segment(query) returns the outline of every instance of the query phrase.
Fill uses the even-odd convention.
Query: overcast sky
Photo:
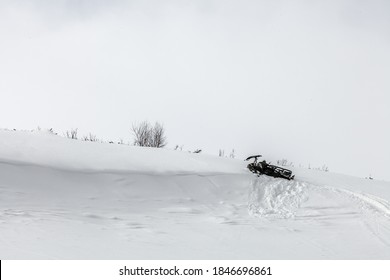
[[[386,0],[288,1],[211,0],[183,1],[143,1],[31,0],[27,1],[0,0],[0,127],[21,129],[52,128],[61,133],[70,128],[78,128],[81,134],[92,132],[102,139],[131,141],[130,124],[144,120],[159,121],[165,125],[170,149],[179,144],[186,150],[202,149],[206,153],[217,155],[220,148],[228,154],[234,148],[238,157],[261,153],[269,160],[285,158],[297,164],[319,166],[326,164],[332,171],[365,177],[371,174],[374,178],[390,180],[390,2]]]

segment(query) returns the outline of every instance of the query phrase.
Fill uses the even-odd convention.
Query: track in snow
[[[348,190],[339,188],[329,187],[325,187],[328,189],[334,192],[340,193],[346,195],[348,198],[353,200],[357,202],[363,210],[370,210],[382,215],[389,217],[390,217],[390,203],[387,201],[376,196],[369,194],[361,192],[355,192]]]
[[[357,232],[363,235],[372,235],[382,246],[390,247],[390,203],[383,199],[373,195],[361,192],[355,192],[342,188],[316,185],[296,180],[290,181],[263,176],[261,176],[253,180],[249,194],[248,209],[250,215],[259,218],[265,218],[271,220],[282,218],[286,220],[285,225],[286,230],[297,231],[304,231],[321,228],[329,234],[343,235],[338,229],[345,228]],[[311,243],[315,246],[321,247],[321,250],[328,250],[327,246],[319,245],[323,242],[315,236],[311,237],[307,237],[305,242]]]
[[[248,209],[250,214],[254,216],[266,217],[267,216],[289,218],[294,217],[296,213],[303,203],[309,199],[309,194],[313,193],[317,194],[327,192],[329,199],[336,199],[331,196],[341,197],[351,201],[354,205],[362,210],[367,210],[383,216],[390,217],[390,203],[383,199],[373,195],[361,192],[355,192],[346,189],[327,186],[322,186],[311,184],[297,180],[291,181],[264,176],[260,176],[252,181],[251,189],[249,195]]]

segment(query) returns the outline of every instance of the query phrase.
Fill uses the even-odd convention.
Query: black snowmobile
[[[258,158],[263,156],[259,155],[255,155],[247,158],[246,161],[251,160],[249,159],[254,159],[253,163],[248,164],[248,169],[259,176],[263,174],[277,178],[283,178],[289,180],[290,180],[294,179],[295,175],[292,174],[292,171],[281,167],[269,164],[264,160],[262,161],[258,161]]]

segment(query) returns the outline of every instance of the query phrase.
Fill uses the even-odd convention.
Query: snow
[[[297,179],[290,181],[263,176],[256,177],[247,170],[244,161],[163,149],[143,148],[124,145],[87,142],[67,139],[44,131],[29,132],[0,130],[0,259],[390,259],[390,183],[313,170],[293,169]]]

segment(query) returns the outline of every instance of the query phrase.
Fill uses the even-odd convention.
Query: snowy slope
[[[290,181],[263,176],[257,177],[247,171],[242,161],[176,151],[86,142],[71,140],[43,132],[20,132],[0,130],[0,259],[390,259],[390,183],[310,170],[296,169],[296,180]]]
[[[25,164],[30,164],[60,169],[90,172],[112,171],[117,172],[145,173],[150,174],[185,173],[193,173],[193,171],[204,173],[243,173],[240,169],[241,164],[236,162],[234,163],[215,157],[176,151],[171,151],[164,149],[156,149],[114,144],[104,144],[96,142],[88,142],[72,140],[65,138],[43,131],[25,132],[0,130],[0,161],[6,163]]]

